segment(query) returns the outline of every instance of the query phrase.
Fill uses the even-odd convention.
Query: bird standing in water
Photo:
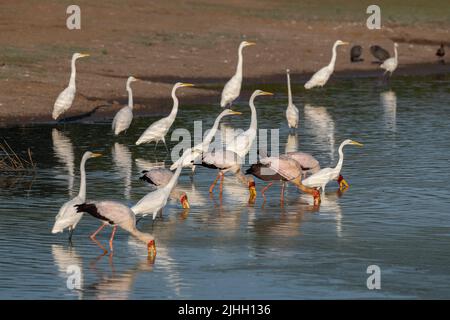
[[[290,70],[288,69],[286,70],[287,76],[288,96],[288,106],[286,110],[286,118],[290,129],[294,130],[298,128],[299,118],[299,111],[295,105],[293,103],[291,87],[290,76]]]
[[[397,52],[398,44],[396,43],[394,43],[394,57],[388,59],[383,62],[379,67],[385,70],[384,74],[387,74],[385,73],[389,72],[389,76],[392,76],[392,74],[396,69],[398,65],[398,50]]]
[[[112,129],[115,135],[119,135],[122,131],[126,131],[130,126],[133,119],[133,94],[130,86],[131,82],[137,81],[139,80],[131,76],[128,79],[126,85],[126,89],[128,93],[128,105],[119,110],[115,116],[112,123]]]

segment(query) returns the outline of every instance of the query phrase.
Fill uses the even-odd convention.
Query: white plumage
[[[250,99],[249,104],[251,111],[251,121],[249,129],[242,133],[238,135],[226,145],[226,149],[230,151],[234,152],[240,156],[238,157],[244,158],[249,151],[256,137],[257,131],[257,115],[255,106],[254,101],[255,97],[262,95],[273,95],[273,93],[263,91],[259,90],[255,90]]]
[[[173,101],[173,105],[171,113],[166,117],[159,120],[151,124],[144,132],[136,142],[136,146],[145,143],[149,143],[153,141],[157,143],[162,140],[165,145],[165,136],[169,130],[173,123],[175,119],[177,114],[179,101],[176,95],[176,90],[181,87],[193,86],[193,84],[177,82],[174,86],[171,94]]]
[[[286,110],[286,116],[289,128],[294,128],[294,129],[298,128],[299,118],[299,111],[295,105],[293,103],[290,78],[290,73],[289,68],[287,71],[286,69],[287,75],[288,96],[288,106]]]
[[[55,222],[52,231],[53,234],[63,232],[65,228],[69,228],[70,236],[69,234],[69,239],[71,239],[73,231],[76,227],[82,217],[82,214],[77,212],[75,205],[81,204],[86,201],[86,177],[85,164],[88,159],[101,156],[100,154],[95,153],[89,152],[85,152],[82,158],[80,166],[80,173],[81,177],[79,194],[73,199],[67,202],[60,208],[59,212],[55,218]]]
[[[303,184],[308,187],[315,188],[321,188],[323,193],[325,192],[325,188],[328,183],[333,180],[338,180],[341,190],[344,185],[348,186],[347,182],[340,176],[340,172],[342,168],[344,159],[343,148],[346,145],[350,144],[360,146],[362,146],[362,144],[349,139],[348,140],[343,141],[340,146],[338,151],[339,153],[339,160],[335,168],[331,168],[329,167],[321,169],[314,174],[304,180],[303,179]]]
[[[115,135],[119,135],[122,131],[126,131],[130,126],[133,119],[133,95],[130,83],[139,80],[131,76],[130,76],[127,81],[126,85],[126,89],[128,93],[128,105],[119,110],[115,116],[112,123],[112,129]]]
[[[305,89],[310,89],[314,87],[322,87],[326,84],[334,70],[336,59],[337,52],[336,54],[336,52],[337,46],[342,45],[346,45],[349,43],[338,40],[334,43],[332,50],[332,57],[330,63],[315,73],[309,81],[304,85]]]
[[[71,106],[75,97],[76,91],[76,68],[75,64],[77,59],[89,56],[89,54],[74,53],[72,57],[71,64],[71,74],[68,87],[63,90],[58,96],[55,102],[53,109],[52,116],[55,121],[59,116],[67,111]]]
[[[232,104],[235,99],[239,97],[242,83],[243,73],[243,57],[242,52],[243,48],[248,46],[255,45],[255,43],[244,41],[240,43],[238,51],[238,62],[235,74],[233,76],[225,85],[221,97],[221,107],[225,107]]]
[[[385,73],[389,72],[391,76],[392,74],[396,69],[398,65],[398,51],[397,53],[398,44],[396,43],[394,43],[394,57],[387,59],[380,65],[380,69],[381,68],[385,70],[384,74],[387,74]]]

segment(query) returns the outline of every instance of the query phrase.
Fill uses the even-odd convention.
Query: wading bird
[[[73,232],[82,217],[82,214],[78,213],[75,207],[75,205],[84,203],[86,200],[86,177],[85,164],[88,159],[98,157],[102,154],[94,153],[87,151],[89,152],[85,152],[82,158],[80,166],[80,173],[81,177],[80,182],[80,188],[78,196],[67,202],[60,208],[59,212],[55,218],[55,222],[52,231],[53,234],[57,233],[62,232],[67,228],[69,229],[69,241],[71,241]]]
[[[238,62],[235,74],[233,76],[225,85],[221,97],[221,107],[231,106],[234,100],[239,97],[242,83],[243,73],[243,56],[242,52],[244,47],[254,45],[256,44],[252,42],[242,41],[240,44],[238,51]]]
[[[235,153],[241,158],[245,157],[249,151],[256,137],[257,131],[257,115],[255,106],[254,101],[255,97],[265,95],[273,95],[273,93],[267,92],[260,90],[255,90],[251,97],[250,96],[249,104],[251,111],[251,121],[249,129],[242,133],[238,135],[232,140],[227,144],[226,149]]]
[[[398,65],[398,54],[397,50],[398,44],[396,43],[394,43],[394,57],[388,59],[383,62],[379,67],[385,70],[384,74],[386,74],[388,71],[390,74],[391,77],[392,75],[392,74],[396,69]]]
[[[336,59],[337,52],[336,51],[338,46],[341,45],[345,45],[349,44],[348,42],[344,42],[340,40],[337,40],[334,44],[332,50],[332,57],[330,63],[315,73],[309,81],[304,85],[305,89],[309,89],[319,86],[317,87],[322,87],[326,84],[334,70]]]
[[[294,130],[298,128],[299,116],[299,111],[295,105],[293,104],[291,87],[290,76],[290,70],[288,69],[286,70],[287,76],[288,96],[288,105],[286,111],[286,117],[288,124],[289,128]]]
[[[229,150],[214,150],[216,151],[208,152],[203,154],[201,163],[194,163],[194,165],[199,165],[207,168],[214,169],[218,169],[219,171],[214,181],[209,188],[209,192],[212,193],[219,179],[220,179],[220,185],[219,189],[221,195],[223,191],[224,176],[226,172],[230,172],[234,174],[241,182],[249,188],[250,201],[253,201],[256,197],[256,192],[255,185],[253,179],[248,179],[242,174],[241,169],[241,165],[242,161],[240,156],[234,152]]]
[[[162,210],[167,203],[167,201],[172,191],[175,187],[182,169],[181,165],[177,169],[167,184],[163,187],[161,187],[156,190],[149,193],[136,203],[131,209],[136,215],[141,215],[143,218],[149,214],[153,214],[153,220],[155,220],[156,216],[160,210]],[[181,194],[180,201],[184,209],[188,209],[190,207],[186,193]]]
[[[176,90],[181,87],[191,87],[195,85],[188,83],[183,83],[179,82],[174,85],[171,94],[173,101],[173,105],[171,113],[166,117],[159,120],[151,124],[144,132],[136,142],[136,146],[145,143],[149,143],[153,141],[156,143],[155,148],[159,141],[163,141],[164,145],[167,147],[165,140],[165,136],[169,130],[173,123],[177,115],[179,102],[176,96]]]
[[[142,173],[143,174],[139,179],[146,182],[157,189],[164,187],[169,183],[174,174],[172,171],[164,167],[155,167],[147,170],[143,170]],[[187,201],[187,196],[185,192],[180,192],[176,186],[170,193],[170,199],[179,199],[180,202],[183,208],[187,208],[189,204],[184,201]]]
[[[53,119],[56,120],[60,115],[65,113],[71,106],[75,97],[76,91],[76,68],[75,64],[77,59],[90,56],[88,55],[90,54],[74,53],[72,57],[71,64],[71,73],[68,87],[61,92],[57,98],[54,105],[52,115]]]
[[[122,131],[126,131],[130,126],[133,119],[133,95],[132,90],[130,86],[131,82],[137,81],[139,80],[131,76],[130,76],[127,81],[126,85],[126,89],[128,93],[128,105],[119,110],[115,116],[112,123],[112,129],[115,135],[119,135]]]
[[[192,164],[196,159],[201,156],[201,154],[208,151],[210,144],[216,133],[218,129],[219,124],[222,118],[229,115],[240,115],[243,113],[234,111],[230,109],[225,109],[227,110],[222,111],[216,119],[213,126],[205,137],[202,142],[198,144],[191,148],[186,149],[183,154],[176,162],[171,165],[170,170],[175,170],[178,166],[187,167],[192,167],[192,173],[194,173],[196,167]]]
[[[98,219],[103,221],[102,225],[89,237],[94,241],[104,250],[104,248],[100,245],[96,239],[96,235],[108,224],[112,226],[113,228],[110,240],[109,239],[110,250],[113,251],[113,240],[118,226],[126,231],[146,244],[148,249],[148,256],[154,258],[156,255],[156,249],[154,237],[150,234],[139,231],[136,227],[136,220],[135,215],[131,209],[125,205],[115,201],[98,201],[94,202],[84,203],[75,206],[78,213],[87,213]]]
[[[246,172],[246,174],[250,174],[264,181],[271,181],[267,186],[263,188],[261,192],[265,200],[266,198],[264,194],[274,181],[281,181],[282,185],[280,199],[283,204],[284,200],[284,191],[286,182],[290,182],[297,186],[300,190],[313,196],[315,206],[320,205],[320,193],[315,189],[307,187],[302,183],[302,170],[299,163],[286,155],[282,155],[278,157],[269,157],[261,158],[258,163],[252,165]]]
[[[319,171],[320,169],[320,165],[318,160],[314,158],[311,154],[309,154],[304,152],[297,151],[293,152],[290,152],[286,153],[286,156],[298,162],[301,167],[303,175],[303,179],[307,174],[313,174]]]
[[[350,59],[352,63],[357,62],[361,62],[365,60],[361,58],[362,52],[362,48],[360,45],[356,45],[352,47],[350,53]]]
[[[315,188],[321,188],[323,193],[325,192],[325,188],[328,183],[333,180],[337,181],[339,185],[340,191],[349,187],[349,186],[345,179],[340,174],[343,165],[344,157],[343,151],[343,147],[349,144],[359,146],[363,146],[363,144],[348,139],[342,142],[338,150],[339,156],[339,160],[337,164],[334,168],[327,167],[320,170],[314,174],[304,180],[303,179],[303,184],[308,187]]]
[[[438,57],[440,62],[444,64],[445,64],[444,58],[445,54],[445,49],[443,44],[442,42],[440,46],[436,52],[436,56]]]
[[[390,58],[390,56],[389,52],[380,46],[378,45],[374,45],[370,47],[370,51],[373,56],[377,59],[379,60],[374,63],[381,63]]]

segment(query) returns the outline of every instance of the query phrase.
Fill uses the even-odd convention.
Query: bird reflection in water
[[[305,126],[308,130],[314,141],[316,145],[322,148],[324,152],[329,152],[331,160],[333,161],[335,156],[335,138],[334,134],[335,130],[335,123],[333,119],[325,107],[313,106],[309,104],[305,104],[304,110],[305,122]]]
[[[130,199],[131,187],[132,163],[132,156],[130,151],[128,147],[122,144],[115,143],[112,149],[112,156],[115,167],[118,172],[120,177],[124,179],[124,187],[125,185],[124,194],[125,198],[128,200]]]
[[[55,128],[52,131],[52,137],[53,147],[54,153],[59,163],[63,165],[68,175],[68,186],[69,196],[73,197],[73,191],[75,175],[75,169],[74,148],[72,144],[70,139],[61,132]]]
[[[78,299],[83,299],[84,279],[83,266],[83,262],[81,257],[73,246],[67,248],[61,245],[52,244],[52,254],[54,261],[55,265],[58,267],[59,275],[64,281],[65,286],[67,284],[68,276],[68,267],[75,266],[79,268],[80,272],[79,276],[80,276],[78,284],[79,288],[75,287],[73,291],[78,297]]]
[[[396,130],[396,119],[397,99],[396,94],[394,91],[391,90],[380,93],[380,98],[381,104],[384,110],[384,118],[386,129],[395,132]]]

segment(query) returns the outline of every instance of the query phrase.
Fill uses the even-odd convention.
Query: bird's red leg
[[[96,235],[107,225],[105,224],[103,224],[89,237],[93,240],[95,240]]]
[[[272,186],[273,182],[270,182],[269,184],[264,187],[261,191],[261,195],[262,194],[264,198],[264,203],[266,200],[265,191]]]
[[[224,178],[224,174],[222,172],[218,173],[220,174],[220,180],[221,178],[220,183],[220,190],[219,188],[220,192],[220,195],[222,195],[223,187]]]
[[[113,251],[113,241],[117,227],[116,224],[113,228],[110,240],[109,239],[110,250]]]
[[[214,181],[211,185],[209,189],[209,192],[212,193],[217,182],[220,176],[220,172],[219,172]]]

